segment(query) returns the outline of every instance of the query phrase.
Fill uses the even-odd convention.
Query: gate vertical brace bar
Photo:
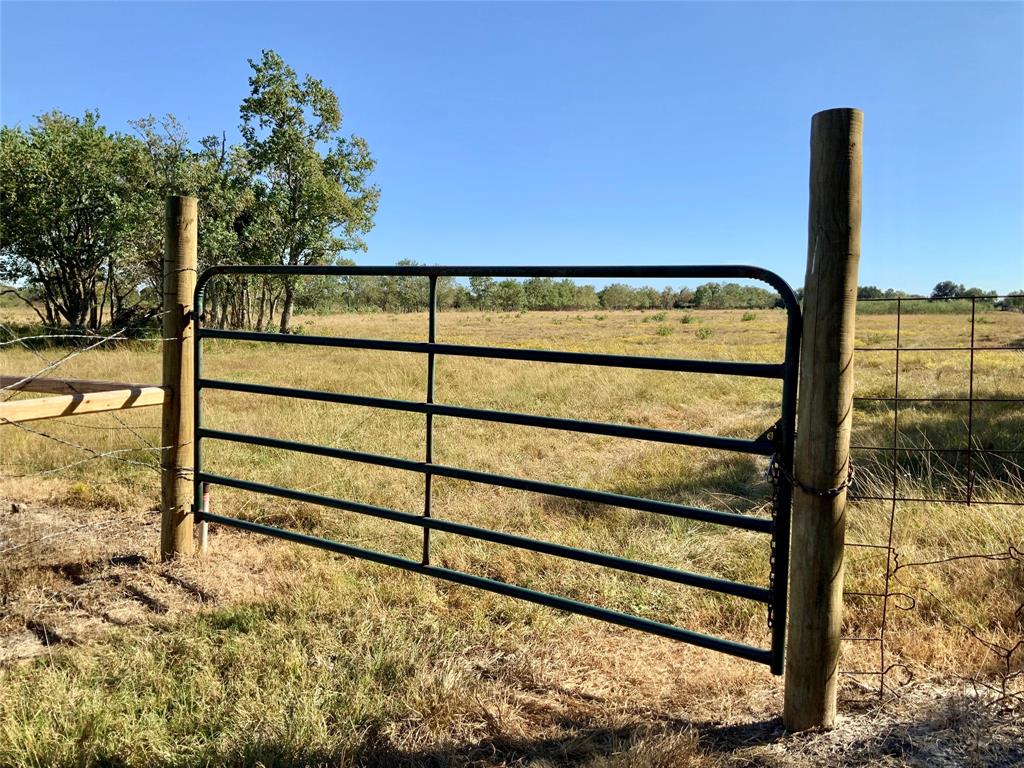
[[[967,476],[966,502],[969,507],[972,503],[974,484],[973,437],[974,376],[975,360],[975,345],[976,307],[977,297],[971,297],[972,305],[970,339],[968,414]]]
[[[194,435],[193,440],[193,503],[196,517],[201,521],[204,510],[204,490],[199,478],[202,468],[201,458],[202,428],[201,410],[202,350],[202,331],[205,318],[204,305],[205,282],[199,282],[195,293],[194,302],[195,322],[194,320],[193,410]]]
[[[781,675],[784,671],[788,596],[790,533],[793,487],[788,478],[793,478],[796,414],[802,320],[799,308],[787,308],[788,316],[785,352],[786,369],[783,380],[781,417],[777,437],[777,460],[781,468],[778,490],[775,500],[776,507],[775,526],[772,535],[775,543],[771,577],[773,593],[771,607],[772,622],[770,667],[773,674]]]
[[[429,291],[428,340],[432,345],[436,340],[436,298],[437,276],[432,274],[429,278]],[[427,354],[427,383],[426,402],[431,405],[434,401],[435,355],[432,351]],[[426,413],[425,461],[429,466],[432,462],[433,428],[433,413]],[[431,514],[432,474],[428,471],[424,476],[424,509],[423,516],[429,518]],[[430,529],[425,527],[423,531],[423,543],[422,562],[424,566],[430,565]]]

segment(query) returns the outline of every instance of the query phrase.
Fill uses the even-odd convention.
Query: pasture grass
[[[22,546],[0,569],[0,629],[13,633],[44,624],[67,636],[32,659],[0,667],[0,765],[263,765],[537,764],[557,751],[572,765],[719,765],[699,718],[739,721],[778,711],[780,686],[764,668],[533,606],[309,549],[214,528],[208,558],[164,566],[154,563],[159,527],[152,511],[130,537],[103,536]],[[1020,456],[975,458],[974,504],[900,503],[892,533],[902,566],[892,587],[917,602],[913,611],[890,606],[888,653],[923,678],[986,677],[1001,672],[999,659],[965,630],[994,641],[1020,634],[1021,563],[966,558],[930,567],[907,566],[965,553],[1003,552],[1024,542],[1020,509],[983,502],[1024,501]],[[435,402],[754,438],[776,419],[781,384],[767,380],[438,357]],[[764,461],[740,455],[436,416],[433,459],[439,463],[751,514],[769,513]],[[720,527],[434,477],[434,516],[754,584],[767,583],[767,538]],[[440,313],[438,341],[581,351],[759,361],[781,360],[785,313],[767,310],[637,313]],[[432,562],[746,642],[766,646],[769,637],[762,605],[436,532],[432,534]],[[5,425],[0,486],[5,497],[118,525],[156,505],[159,483],[154,452],[134,453],[135,465],[100,458],[42,478],[9,478],[78,461],[83,453],[69,446]],[[424,398],[427,361],[418,355],[214,341],[205,346],[205,376],[412,400]],[[202,400],[209,427],[423,460],[424,416],[210,390]],[[212,472],[419,513],[423,504],[423,477],[418,474],[208,440],[205,463]],[[419,557],[423,533],[417,528],[223,488],[213,489],[213,511],[413,558]],[[899,406],[900,447],[962,448],[970,418],[977,447],[1023,450],[1023,406],[920,402]],[[59,581],[70,569],[91,588],[154,593],[146,577],[192,584],[207,600],[154,602],[166,608],[76,639],[66,597],[83,586]],[[159,443],[159,409],[118,413],[127,430],[105,413],[25,425],[102,452]],[[62,377],[159,382],[159,345],[137,340],[83,354],[60,367]],[[966,354],[909,351],[900,353],[900,397],[959,397],[967,395]],[[903,495],[956,499],[964,495],[965,460],[958,453],[899,453],[895,485]],[[425,338],[425,314],[300,317],[306,333],[412,340]],[[1024,397],[1024,352],[975,354],[974,394],[994,398]],[[944,314],[903,318],[901,347],[960,346],[969,339],[969,316]],[[891,446],[894,405],[874,400],[857,404],[852,443],[861,446]],[[849,507],[848,541],[884,544],[889,536],[891,503],[865,500]],[[856,360],[857,396],[893,396],[895,354],[861,351]],[[886,566],[882,549],[850,548],[845,587],[856,594],[881,590]],[[893,488],[892,453],[858,448],[856,493],[884,496]],[[993,311],[976,330],[979,345],[1021,344],[1024,315]],[[895,317],[868,313],[858,318],[858,347],[890,347],[895,341]],[[847,602],[846,631],[859,636],[878,632],[880,601],[853,595]],[[0,352],[0,372],[27,373],[42,367],[38,356],[9,345]],[[877,665],[877,646],[849,643],[844,651],[849,668]],[[111,575],[107,562],[130,551],[142,552],[150,565]]]

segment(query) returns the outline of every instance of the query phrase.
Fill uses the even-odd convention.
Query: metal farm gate
[[[306,267],[238,265],[211,268],[198,278],[195,294],[196,313],[194,388],[194,518],[288,540],[587,616],[769,665],[775,675],[783,670],[790,520],[800,326],[800,306],[790,286],[775,273],[751,266],[610,267]],[[784,358],[780,363],[718,361],[477,346],[441,343],[435,339],[437,278],[444,277],[549,278],[758,279],[778,290],[788,315]],[[779,419],[754,440],[457,406],[434,403],[434,359],[441,355],[776,379],[783,383]],[[748,515],[447,466],[432,462],[433,416],[480,420],[588,434],[612,436],[771,457],[769,477],[774,486],[772,517]],[[772,550],[768,586],[750,585],[436,518],[431,515],[431,477],[444,477],[648,512],[761,533]],[[430,531],[436,530],[682,584],[765,603],[771,628],[771,648],[761,648],[436,565],[430,564]],[[203,288],[219,275],[423,277],[429,281],[429,318],[426,342],[415,342],[235,331],[202,327]],[[426,356],[427,384],[422,402],[208,379],[202,373],[202,343],[206,338],[422,354]],[[420,413],[425,415],[426,453],[423,462],[203,427],[201,392],[218,390]],[[423,514],[417,514],[208,473],[202,466],[202,446],[208,440],[235,442],[404,470],[425,476]],[[209,512],[202,505],[203,490],[209,483],[381,518],[423,529],[423,557],[418,561]]]

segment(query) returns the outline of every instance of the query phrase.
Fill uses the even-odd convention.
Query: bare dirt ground
[[[730,766],[1024,766],[1024,715],[1014,703],[961,682],[917,680],[884,700],[850,682],[844,687],[840,722],[832,732],[786,735],[777,714],[781,706],[781,686],[745,665],[592,622],[582,622],[574,636],[555,646],[502,656],[468,649],[459,663],[472,669],[479,684],[471,711],[464,712],[465,727],[441,736],[421,737],[424,723],[400,722],[385,732],[369,733],[356,765],[493,766],[725,765]],[[173,622],[186,614],[254,601],[286,589],[300,575],[279,556],[287,545],[219,530],[212,539],[217,557],[163,565],[155,555],[160,520],[155,510],[132,512],[52,506],[45,485],[9,486],[0,515],[3,603],[0,607],[0,666],[21,665],[70,645],[83,653],[118,629]],[[296,756],[295,764],[327,764],[319,755]]]
[[[4,498],[0,516],[0,551],[5,559],[0,567],[0,587],[4,591],[0,612],[0,663],[31,659],[62,643],[82,645],[101,638],[105,633],[120,627],[146,624],[159,617],[170,617],[233,602],[254,600],[273,585],[273,576],[262,573],[267,565],[258,554],[267,548],[254,541],[242,550],[229,546],[218,552],[216,576],[201,561],[160,563],[156,547],[159,540],[159,510],[153,509],[133,513],[99,508],[77,509],[63,505],[55,507],[45,487],[22,483],[17,502]]]

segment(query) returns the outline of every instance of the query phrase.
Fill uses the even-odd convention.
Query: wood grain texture
[[[130,383],[77,379],[33,378],[22,383],[23,376],[13,375],[0,375],[0,388],[9,389],[13,391],[19,391],[54,394],[80,394],[147,387],[157,385],[134,384]]]
[[[167,199],[165,210],[165,250],[163,264],[163,384],[170,394],[164,401],[162,423],[161,556],[165,559],[194,552],[192,501],[193,383],[194,355],[193,344],[194,322],[192,302],[196,280],[198,211],[197,201],[195,197],[172,196]]]
[[[8,422],[17,423],[68,416],[162,405],[167,397],[167,392],[164,388],[156,386],[144,386],[122,385],[122,388],[58,396],[4,402],[0,403],[0,422]]]
[[[806,487],[823,490],[837,488],[849,477],[849,445],[852,411],[855,316],[860,245],[863,114],[857,109],[834,109],[816,114],[812,120],[808,249],[803,302],[803,330],[794,475]],[[786,662],[784,722],[789,731],[832,726],[835,716],[841,629],[846,490],[830,497],[811,494],[798,487],[794,489],[791,547],[790,616]]]

